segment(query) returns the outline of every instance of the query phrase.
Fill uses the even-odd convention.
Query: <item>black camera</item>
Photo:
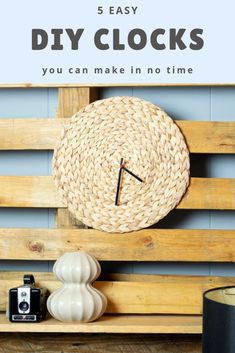
[[[43,288],[39,288],[35,287],[35,281],[33,275],[24,275],[23,280],[23,285],[9,290],[9,320],[13,322],[39,322],[45,317],[46,313],[46,302],[48,295],[48,291]]]

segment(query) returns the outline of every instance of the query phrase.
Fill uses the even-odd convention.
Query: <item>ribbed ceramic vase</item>
[[[66,322],[89,322],[98,319],[105,311],[107,304],[107,299],[101,292],[92,287],[91,283],[97,279],[101,271],[98,261],[91,255],[83,251],[64,253],[56,262],[53,268],[53,271],[56,277],[63,283],[62,287],[51,294],[47,301],[47,307],[49,312],[55,319]]]

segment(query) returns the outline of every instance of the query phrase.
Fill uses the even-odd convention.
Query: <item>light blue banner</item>
[[[195,1],[181,0],[174,1],[170,0],[137,0],[95,0],[89,1],[67,0],[42,0],[38,1],[26,0],[8,0],[1,5],[0,20],[0,43],[1,47],[0,66],[0,83],[14,84],[21,83],[44,84],[59,84],[68,83],[92,85],[109,84],[235,84],[235,33],[234,22],[235,4],[234,0],[199,0]]]

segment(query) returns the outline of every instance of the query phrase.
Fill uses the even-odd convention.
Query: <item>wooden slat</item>
[[[0,332],[57,332],[66,333],[70,332],[73,333],[178,333],[182,334],[184,333],[197,334],[202,333],[202,320],[201,316],[169,315],[104,315],[97,321],[90,323],[77,324],[73,323],[65,323],[57,321],[51,318],[36,324],[24,323],[10,323],[4,314],[0,314]]]
[[[222,178],[224,179],[216,178],[191,178],[190,185],[185,195],[182,200],[177,207],[181,209],[214,209],[235,210],[235,179],[230,179]]]
[[[58,208],[62,208],[67,206],[61,201],[51,176],[0,176],[0,207],[35,207]],[[203,178],[191,178],[191,183],[187,192],[177,207],[179,209],[220,209],[231,210],[235,209],[235,179]]]
[[[235,153],[235,122],[210,122],[175,121],[181,130],[184,135],[186,139],[189,150],[194,153]]]
[[[57,118],[69,118],[78,111],[90,103],[98,99],[98,90],[95,88],[84,88],[78,87],[80,88],[59,88],[59,99],[57,113]]]
[[[56,191],[52,178],[47,176],[35,176],[31,177],[19,176],[0,176],[0,207],[40,207],[44,208],[57,207],[65,207],[61,201],[59,196]]]
[[[65,252],[76,251],[79,249],[92,253],[98,260],[109,261],[169,261],[214,262],[235,262],[235,230],[202,230],[180,229],[149,229],[123,234],[111,234],[91,229],[84,230],[80,229],[5,229],[0,229],[0,259],[9,260],[55,260]]]
[[[63,121],[63,126],[69,118],[78,111],[84,107],[98,98],[98,93],[97,89],[93,88],[60,88],[59,91],[58,107],[57,112],[57,120]],[[75,219],[69,211],[65,208],[58,208],[56,215],[56,223],[57,227],[62,228],[83,228],[85,227],[83,223]]]
[[[156,275],[148,280],[148,275],[135,277],[132,281],[129,274],[129,280],[123,281],[96,281],[94,284],[95,288],[102,291],[106,296],[108,300],[108,305],[106,313],[145,314],[202,314],[202,293],[206,290],[211,288],[230,285],[234,285],[235,278],[215,277],[195,277],[191,280],[189,276],[160,276]],[[20,285],[23,273],[4,272],[0,274],[0,311],[6,310],[7,305],[8,289]],[[62,284],[54,278],[54,275],[50,273],[35,273],[35,279],[39,286],[46,287],[51,292],[59,288]]]
[[[54,148],[61,134],[63,126],[63,119],[57,119],[51,118],[39,119],[36,118],[32,119],[0,119],[0,150],[50,150]]]
[[[40,333],[40,337],[37,333],[14,333],[1,333],[0,338],[0,352],[4,353],[56,353],[60,352],[69,353],[109,353],[113,352],[126,353],[135,352],[148,353],[152,352],[165,353],[201,353],[201,339],[200,335],[183,335],[171,334],[165,335],[147,334],[149,335],[141,334],[114,334],[110,333],[106,334],[100,334],[96,335],[87,333],[85,334],[82,333],[78,334],[68,333],[64,334],[58,333]]]
[[[65,116],[71,116],[82,106],[82,102],[79,99],[73,110],[71,109],[72,105],[67,105],[72,101],[68,99],[67,101],[62,100],[58,110],[58,115],[61,119],[4,119],[0,119],[0,150],[53,150],[58,141],[63,125],[70,121],[68,119],[62,119]],[[188,121],[178,121],[176,121],[187,141],[188,146],[191,153],[235,153],[235,122],[210,122]],[[94,93],[89,93],[83,103],[83,105],[91,99],[95,98]]]

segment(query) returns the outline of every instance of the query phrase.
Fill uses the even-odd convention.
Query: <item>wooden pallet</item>
[[[57,208],[57,225],[55,229],[0,229],[0,258],[7,260],[55,260],[64,252],[80,249],[87,250],[103,261],[164,261],[207,262],[235,262],[235,230],[150,229],[124,234],[109,234],[91,229],[84,229],[83,225],[72,218],[58,196],[51,176],[0,176],[0,207],[26,207]],[[125,275],[109,275],[96,282],[95,286],[104,292],[108,298],[108,306],[106,314],[97,322],[86,324],[64,324],[50,318],[40,324],[15,324],[8,322],[4,313],[8,289],[19,284],[22,273],[1,272],[0,277],[0,310],[4,312],[0,315],[0,332],[74,332],[153,333],[201,333],[202,292],[213,287],[235,284],[235,278],[191,276]],[[93,88],[59,88],[59,105],[56,119],[0,119],[0,150],[53,150],[61,131],[62,127],[77,110],[97,98],[97,90]],[[191,153],[235,153],[235,123],[176,121],[185,137]],[[202,209],[235,210],[235,180],[218,178],[191,178],[189,189],[177,208],[182,209]],[[51,291],[60,285],[51,273],[36,273],[38,284],[46,286]]]
[[[33,324],[25,323],[10,323],[4,314],[0,314],[0,318],[1,332],[42,332],[53,333],[57,332],[70,333],[165,333],[196,334],[201,333],[201,316],[189,315],[185,316],[181,315],[168,315],[170,316],[162,315],[125,315],[127,314],[119,315],[105,315],[96,322],[85,324],[63,323],[51,318],[48,319],[40,323]]]

